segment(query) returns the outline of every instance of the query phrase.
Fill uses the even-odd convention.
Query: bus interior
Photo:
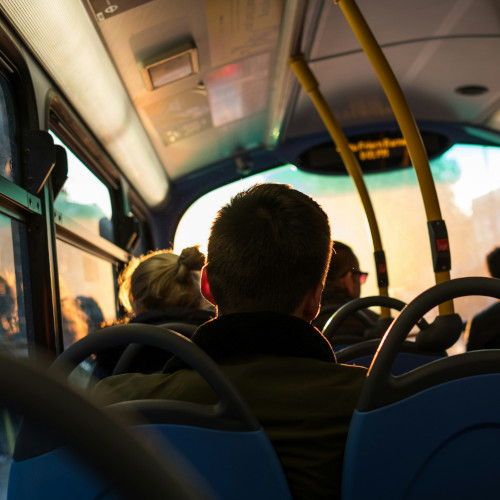
[[[403,307],[418,298],[415,308],[428,324],[453,316],[453,331],[441,347],[451,357],[466,353],[466,324],[474,315],[500,299],[499,288],[489,284],[485,255],[500,244],[500,49],[500,3],[494,0],[176,0],[1,0],[0,5],[0,253],[1,342],[5,352],[45,375],[46,365],[103,324],[111,324],[124,314],[117,297],[119,272],[131,257],[168,247],[177,252],[197,244],[204,253],[215,214],[232,196],[260,182],[286,183],[314,198],[329,216],[333,238],[351,245],[368,275],[362,296],[396,298],[402,303],[389,311],[388,300],[363,302],[381,313],[385,329],[393,320],[413,317]],[[0,423],[0,498],[6,498],[18,420],[5,408]],[[442,301],[420,299],[420,295],[436,286],[443,291]],[[88,357],[73,382],[78,385],[92,365]],[[344,498],[355,498],[362,493],[349,485]],[[401,339],[418,336],[414,323]],[[372,408],[370,396],[365,396],[361,408]],[[199,492],[187,492],[185,498],[196,498]],[[167,485],[176,491],[175,478]]]

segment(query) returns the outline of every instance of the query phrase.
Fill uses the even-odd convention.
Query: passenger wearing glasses
[[[360,271],[359,266],[359,262],[351,247],[339,241],[334,241],[333,250],[325,285],[322,296],[320,313],[313,322],[314,326],[321,330],[335,311],[347,302],[360,297],[361,293],[361,286],[365,283],[368,276],[367,272]],[[355,316],[351,316],[342,323],[333,335],[333,337],[342,336],[354,336],[362,338],[366,327],[362,320]],[[362,313],[367,315],[369,319],[375,322],[379,316],[374,312],[368,309],[364,309]]]

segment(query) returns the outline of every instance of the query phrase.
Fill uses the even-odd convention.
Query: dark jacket
[[[153,310],[142,313],[131,319],[129,323],[139,323],[168,326],[169,323],[181,323],[197,327],[214,317],[214,313],[210,311],[192,308],[182,307],[176,307],[157,310]],[[161,371],[172,354],[165,351],[151,346],[144,346],[141,350],[129,369],[130,372],[141,373],[152,373]],[[96,367],[94,371],[94,376],[100,379],[111,375],[116,364],[124,351],[126,346],[104,350],[96,356]],[[188,337],[192,336],[186,331],[178,331]]]
[[[332,315],[343,305],[353,300],[347,292],[337,287],[331,287],[329,292],[325,289],[322,296],[320,312],[312,324],[322,331],[325,325]],[[346,336],[355,336],[362,339],[366,326],[361,320],[351,315],[342,322],[332,336],[333,341],[335,337]],[[369,309],[361,309],[374,323],[378,320],[379,315]]]
[[[296,317],[273,313],[249,313],[222,316],[205,324],[198,329],[191,340],[201,347],[219,364],[226,375],[239,391],[263,426],[273,445],[282,464],[295,499],[334,499],[340,497],[340,483],[343,455],[349,423],[366,375],[365,368],[337,364],[331,346],[315,327]],[[141,398],[186,400],[201,403],[215,403],[216,399],[212,391],[196,372],[190,369],[177,357],[173,357],[166,365],[167,374],[140,375],[128,374],[105,379],[95,386],[94,393],[101,404]]]
[[[496,349],[500,348],[500,302],[494,304],[472,318],[472,320],[468,326],[467,351],[482,349]]]

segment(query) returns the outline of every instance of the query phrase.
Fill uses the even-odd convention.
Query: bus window
[[[65,227],[70,228],[69,234],[58,227],[56,246],[57,254],[62,323],[63,329],[63,344],[65,348],[94,330],[99,329],[103,322],[109,323],[116,319],[116,313],[114,261],[106,259],[89,252],[87,246],[100,245],[99,236],[113,242],[112,203],[109,188],[89,170],[55,134],[51,132],[55,143],[65,147],[68,159],[68,178],[54,203],[55,210],[61,214]]]
[[[54,204],[55,209],[93,234],[99,235],[113,242],[112,209],[111,200],[108,188],[83,164],[55,134],[51,132],[55,143],[65,147],[68,160],[68,178]]]
[[[3,215],[0,215],[0,344],[16,355],[27,356],[27,348],[26,319],[25,308],[23,272],[21,263],[20,248],[21,233],[24,229],[22,224]]]
[[[488,276],[484,266],[484,255],[500,243],[500,227],[496,215],[500,210],[500,172],[497,167],[500,157],[500,147],[457,144],[430,163],[451,243],[452,277],[477,275]],[[326,176],[302,171],[292,165],[286,165],[246,178],[208,193],[193,204],[185,213],[179,224],[174,243],[174,251],[197,243],[205,253],[211,223],[218,209],[228,201],[230,197],[258,182],[276,182],[289,184],[311,196],[321,204],[329,216],[334,239],[346,242],[355,249],[363,268],[370,272],[370,276],[363,288],[363,295],[378,295],[373,258],[373,248],[366,219],[352,180],[348,176],[336,175]],[[415,173],[411,167],[387,172],[366,174],[365,181],[380,222],[380,229],[386,252],[390,275],[390,295],[407,302],[411,300],[423,290],[433,285],[433,275],[424,208]],[[457,312],[466,319],[491,303],[492,299],[474,296],[457,300]],[[428,315],[432,319],[437,310]]]
[[[104,322],[110,322],[116,319],[116,308],[113,264],[105,260],[88,253],[62,241],[57,240],[57,248],[59,279],[61,302],[61,311],[63,323],[63,334],[64,348],[95,330]]]
[[[14,182],[18,182],[19,178],[18,169],[14,166],[18,164],[16,163],[14,156],[16,149],[14,143],[14,134],[15,126],[13,110],[9,92],[6,84],[2,78],[0,78],[0,175]]]

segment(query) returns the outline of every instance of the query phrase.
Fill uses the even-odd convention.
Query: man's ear
[[[302,316],[306,321],[310,322],[315,319],[318,314],[321,304],[321,297],[323,289],[323,283],[319,283],[316,287],[309,292],[305,299],[303,306]]]
[[[208,281],[206,268],[205,265],[202,269],[201,273],[200,282],[201,292],[204,298],[215,306],[217,304],[216,303],[212,295]]]

